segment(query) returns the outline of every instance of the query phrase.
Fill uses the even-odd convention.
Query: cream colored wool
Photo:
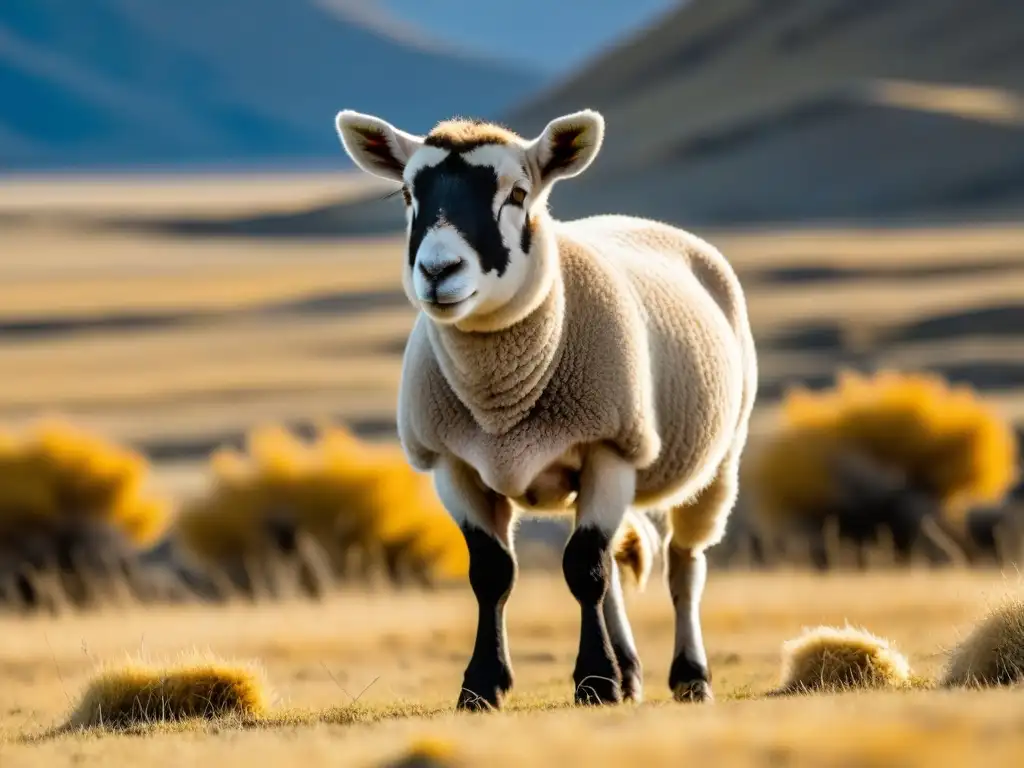
[[[736,461],[746,439],[746,425],[756,388],[756,360],[742,290],[730,265],[714,247],[693,235],[657,222],[618,216],[605,216],[559,223],[544,214],[535,219],[535,232],[552,231],[557,249],[555,273],[534,311],[508,328],[485,333],[434,324],[421,315],[410,336],[404,364],[399,421],[400,438],[414,466],[429,471],[442,454],[449,452],[476,468],[486,486],[513,499],[521,497],[534,477],[548,465],[590,443],[609,442],[637,468],[637,506],[681,504],[713,480],[724,460]],[[724,532],[725,519],[694,527],[705,532],[705,540],[687,543],[699,549],[714,543]],[[723,517],[730,509],[716,506],[710,512]]]

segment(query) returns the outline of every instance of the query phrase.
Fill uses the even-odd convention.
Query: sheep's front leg
[[[507,646],[505,607],[515,581],[517,569],[510,536],[512,512],[508,499],[483,488],[472,468],[450,459],[435,469],[435,484],[442,503],[462,529],[469,552],[469,580],[478,603],[479,610],[475,645],[464,675],[463,685],[457,702],[457,709],[480,710],[501,707],[504,697],[512,687],[513,677]]]
[[[573,676],[576,702],[583,704],[617,703],[622,701],[622,675],[612,646],[604,613],[605,598],[613,584],[613,557],[611,542],[623,520],[628,506],[633,501],[636,477],[634,468],[609,449],[603,446],[591,450],[582,468],[577,506],[577,525],[566,546],[563,557],[563,571],[570,590],[580,605],[581,621],[579,647]]]

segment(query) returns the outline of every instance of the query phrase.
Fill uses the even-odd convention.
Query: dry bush
[[[942,685],[949,687],[983,687],[1014,684],[1024,681],[1024,600],[1010,600],[994,610],[975,627],[972,631],[951,653],[942,679]]]
[[[782,648],[782,662],[781,683],[775,694],[819,691],[839,691],[857,688],[882,688],[901,687],[910,683],[910,667],[907,659],[886,640],[861,629],[848,626],[842,628],[822,626],[806,630],[799,636],[785,642]]]
[[[234,573],[263,568],[282,553],[293,553],[308,562],[319,552],[326,556],[330,578],[344,579],[367,576],[373,569],[383,567],[395,582],[407,574],[426,583],[464,578],[468,570],[468,553],[461,533],[436,497],[430,477],[409,467],[399,446],[364,442],[342,427],[324,427],[314,441],[304,442],[282,428],[265,427],[250,434],[247,453],[223,450],[214,455],[210,464],[215,478],[212,492],[183,509],[176,527],[184,545],[206,561]]]
[[[270,696],[261,670],[250,664],[233,663],[213,658],[196,657],[165,666],[135,661],[101,670],[89,684],[65,726],[70,729],[101,727],[116,729],[129,729],[161,722],[173,722],[192,719],[251,718],[265,715],[269,710]]]
[[[136,453],[79,430],[64,422],[44,421],[24,435],[0,434],[0,540],[37,525],[55,524],[64,519],[76,521],[88,519],[106,522],[121,530],[137,545],[146,545],[155,541],[166,528],[169,516],[165,502],[147,492],[148,461]]]
[[[151,545],[167,528],[170,513],[164,501],[147,491],[149,465],[144,457],[60,421],[45,420],[20,435],[0,433],[0,603],[7,607],[61,609],[95,602],[114,580],[129,581],[137,574],[137,558],[141,548]]]
[[[958,530],[971,508],[1001,503],[1018,476],[1018,450],[1014,429],[968,387],[952,387],[935,375],[882,372],[870,378],[842,371],[834,389],[814,393],[800,387],[789,391],[783,403],[781,428],[754,451],[744,468],[744,478],[755,501],[752,510],[761,529],[770,532],[801,530],[818,532],[828,517],[838,519],[840,532],[850,538],[873,539],[880,527],[889,526],[901,550],[921,535],[938,549],[959,549],[949,532]],[[921,531],[928,519],[940,523],[935,529]]]

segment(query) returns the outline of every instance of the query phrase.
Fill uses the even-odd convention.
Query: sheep
[[[373,115],[343,109],[335,118],[342,147],[361,170],[401,184],[407,224],[402,286],[417,313],[405,348],[398,393],[397,434],[412,467],[431,474],[439,497],[463,531],[470,557],[469,581],[478,603],[477,635],[457,703],[459,710],[499,709],[513,684],[504,611],[517,576],[513,524],[521,513],[574,513],[576,523],[563,551],[562,574],[581,611],[579,645],[573,676],[576,703],[608,704],[642,699],[642,669],[624,606],[620,572],[628,547],[641,563],[662,550],[676,618],[675,650],[668,683],[678,701],[713,701],[711,678],[698,614],[707,572],[704,550],[721,539],[737,493],[738,469],[757,388],[757,361],[743,292],[733,268],[712,244],[665,223],[615,214],[559,222],[548,211],[548,197],[556,181],[578,176],[593,162],[603,142],[605,122],[599,111],[583,110],[555,118],[532,141],[489,121],[459,118],[440,122],[425,136],[408,133]],[[650,545],[655,513],[667,516],[666,534]]]

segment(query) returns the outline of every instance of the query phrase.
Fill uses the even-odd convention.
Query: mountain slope
[[[608,122],[605,143],[594,165],[584,175],[558,186],[551,197],[554,213],[562,218],[612,211],[655,217],[686,226],[959,216],[1018,216],[1024,209],[1024,4],[992,0],[798,0],[693,0],[655,27],[627,38],[579,72],[503,113],[503,121],[526,136],[535,136],[552,117],[583,107],[600,108]],[[400,230],[404,225],[400,200],[328,206],[314,211],[231,223],[228,232],[347,232]],[[203,232],[217,226],[205,221]]]
[[[58,0],[7,0],[0,9],[0,90],[5,96],[0,112],[0,166],[10,168],[131,165],[236,164],[333,160],[342,164],[332,124],[334,114],[344,106],[378,113],[413,130],[427,130],[440,116],[464,110],[492,116],[533,90],[543,78],[520,67],[445,50],[407,34],[390,34],[386,24],[368,24],[366,8],[346,10],[346,3],[306,0],[249,0],[243,5],[223,0],[179,0],[173,3],[141,3],[130,0],[100,0],[72,5]]]
[[[988,0],[779,0],[770,4],[747,0],[695,0],[665,19],[658,28],[624,42],[575,76],[530,99],[506,116],[507,122],[527,135],[537,132],[552,115],[587,105],[603,110],[609,127],[600,159],[586,175],[554,193],[555,209],[564,216],[610,208],[683,222],[716,223],[900,215],[946,211],[968,203],[976,210],[981,198],[970,190],[984,190],[985,204],[995,206],[1024,194],[1024,121],[996,119],[969,106],[978,100],[1017,102],[1024,93],[1024,5]],[[935,110],[920,102],[887,100],[880,95],[894,79],[964,106]]]
[[[505,60],[522,62],[524,66],[539,67],[553,75],[563,75],[582,65],[597,52],[625,35],[655,23],[660,17],[680,4],[680,0],[637,0],[596,3],[589,0],[517,0],[514,13],[496,12],[491,3],[469,3],[464,0],[375,0],[378,7],[383,6],[404,20],[412,21],[421,29],[430,30],[447,40],[457,41],[475,50],[499,53]]]

